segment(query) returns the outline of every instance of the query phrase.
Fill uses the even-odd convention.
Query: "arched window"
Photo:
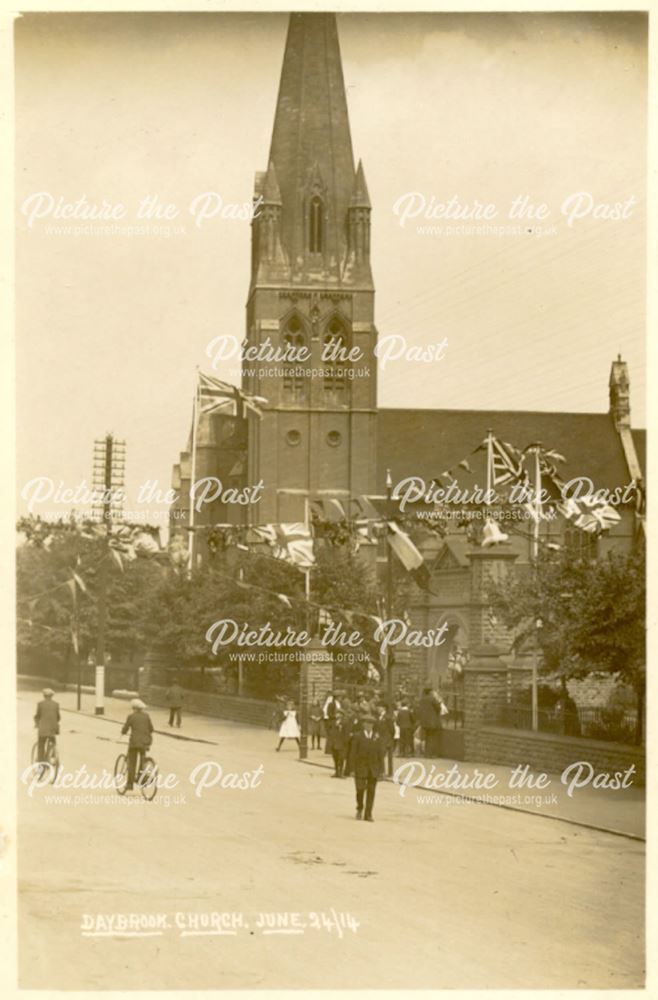
[[[339,399],[344,395],[346,386],[349,363],[346,359],[348,348],[348,341],[346,332],[340,320],[334,317],[329,323],[324,336],[323,366],[324,370],[324,389],[326,393],[331,394]]]
[[[576,527],[566,527],[564,533],[564,545],[574,557],[584,559],[590,561],[595,561],[598,557],[598,538],[596,534],[590,533]]]
[[[324,234],[324,209],[322,200],[319,195],[315,195],[310,199],[309,214],[309,251],[312,253],[321,253],[323,250]]]
[[[303,361],[298,360],[300,356],[300,348],[306,347],[306,338],[303,326],[299,318],[293,315],[289,320],[282,334],[282,343],[284,347],[294,350],[296,359],[288,360],[284,363],[283,372],[283,383],[284,393],[290,400],[299,400],[305,397],[306,390],[305,365]]]

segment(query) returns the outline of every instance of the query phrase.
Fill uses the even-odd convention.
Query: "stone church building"
[[[285,354],[284,361],[243,362],[243,389],[267,399],[262,417],[203,416],[197,424],[195,479],[216,475],[226,487],[264,482],[262,500],[252,508],[207,504],[194,520],[200,526],[251,518],[255,524],[303,521],[306,500],[385,494],[387,471],[394,483],[415,475],[429,483],[448,468],[463,487],[485,484],[484,452],[475,450],[487,433],[522,447],[537,441],[565,456],[563,480],[586,475],[597,489],[612,489],[643,480],[644,433],[631,428],[628,370],[620,357],[611,364],[608,413],[533,412],[379,408],[377,404],[375,289],[370,262],[371,208],[364,166],[354,158],[335,14],[293,13],[290,18],[269,155],[255,178],[254,197],[259,209],[252,223],[251,273],[246,306],[246,342],[266,359],[276,347]],[[411,617],[422,629],[452,624],[453,645],[415,653],[406,667],[415,681],[427,678],[440,684],[456,647],[464,651],[496,638],[483,594],[486,581],[505,563],[528,561],[531,543],[527,525],[504,543],[485,550],[461,529],[417,539],[431,574],[431,593],[418,590]],[[634,501],[620,507],[621,520],[597,539],[571,527],[562,517],[541,524],[542,540],[597,547],[600,554],[612,546],[631,546],[642,525]],[[192,437],[174,468],[173,485],[181,497],[177,525],[189,504]],[[458,466],[467,457],[470,471]]]

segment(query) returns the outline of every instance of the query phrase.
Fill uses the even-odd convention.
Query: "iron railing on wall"
[[[620,709],[601,707],[578,707],[576,713],[572,712],[566,715],[559,709],[539,709],[537,715],[537,731],[621,743],[634,743],[637,721],[637,711],[630,709]],[[501,708],[495,722],[505,727],[524,730],[532,730],[532,710],[531,706],[510,704]]]

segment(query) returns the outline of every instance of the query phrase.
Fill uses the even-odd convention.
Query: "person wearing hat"
[[[45,688],[42,693],[44,699],[38,703],[34,720],[38,735],[37,759],[39,763],[46,763],[45,746],[47,738],[58,736],[60,729],[60,708],[58,702],[53,700],[54,692],[51,688]]]
[[[169,720],[168,725],[171,727],[176,726],[180,729],[182,720],[183,691],[176,680],[167,690],[165,696],[166,703],[169,708]]]
[[[372,814],[377,783],[383,773],[385,747],[381,737],[374,729],[374,716],[368,713],[361,716],[362,730],[352,738],[351,749],[350,770],[354,773],[356,792],[356,820],[374,821]],[[365,799],[365,816],[364,813],[364,797]]]
[[[343,777],[348,777],[352,775],[351,764],[352,752],[351,754],[352,743],[355,735],[359,733],[361,729],[360,719],[355,708],[349,714],[345,713],[344,723],[347,731],[347,744],[343,772]]]
[[[131,699],[132,712],[128,717],[121,731],[124,735],[130,732],[128,752],[128,777],[126,791],[132,790],[136,774],[142,771],[145,753],[151,747],[154,728],[150,716],[143,710],[147,707],[139,698]]]
[[[342,709],[338,708],[335,714],[331,729],[331,750],[335,768],[334,778],[340,778],[344,777],[344,767],[350,733]]]

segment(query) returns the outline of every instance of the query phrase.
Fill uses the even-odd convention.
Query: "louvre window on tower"
[[[323,252],[324,238],[324,207],[322,199],[319,195],[315,195],[310,199],[309,212],[309,253],[319,254]]]
[[[348,349],[348,341],[346,332],[342,323],[335,317],[328,325],[324,338],[324,392],[340,398],[344,395],[346,383],[346,369],[349,363],[345,360]]]
[[[306,380],[304,367],[298,360],[287,361],[283,370],[283,387],[285,395],[292,400],[300,400],[305,398],[306,392]],[[300,349],[306,347],[306,338],[303,326],[299,318],[293,315],[288,321],[282,335],[282,342],[284,347],[294,350],[298,359],[300,355]]]

